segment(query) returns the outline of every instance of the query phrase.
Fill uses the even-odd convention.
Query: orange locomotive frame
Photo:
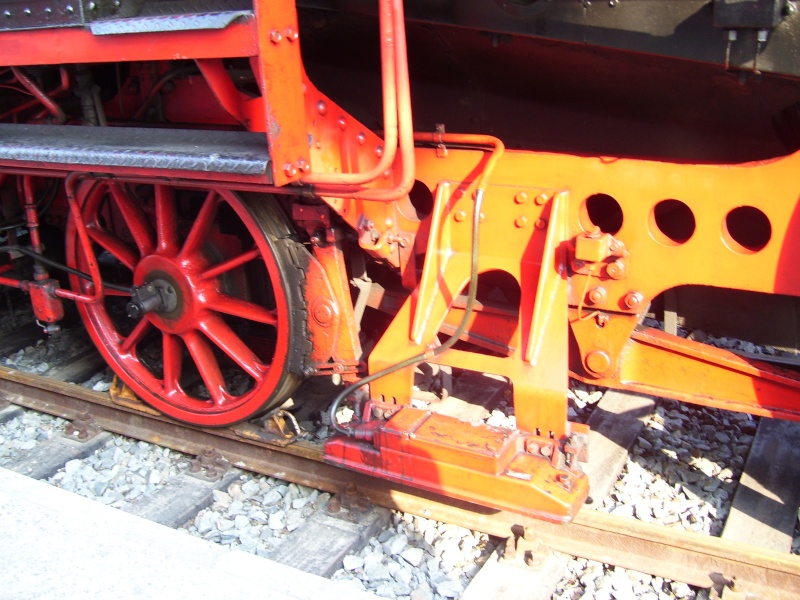
[[[304,73],[295,4],[289,0],[254,0],[254,12],[218,30],[96,36],[84,27],[0,33],[0,63],[9,67],[89,62],[194,59],[219,105],[246,130],[266,133],[271,171],[262,175],[236,176],[152,168],[109,168],[105,176],[147,181],[157,179],[318,198],[329,207],[295,204],[292,220],[311,235],[313,255],[306,288],[314,371],[339,374],[357,388],[361,353],[340,231],[329,216],[331,210],[358,235],[360,248],[399,273],[408,295],[368,358],[368,375],[387,374],[373,379],[359,418],[326,444],[326,459],[353,468],[479,503],[560,521],[573,517],[589,491],[578,461],[585,454],[586,428],[567,421],[566,393],[569,376],[591,383],[767,416],[800,419],[800,379],[797,374],[641,325],[652,299],[680,285],[702,285],[800,297],[800,281],[794,265],[799,240],[800,154],[757,163],[733,165],[698,165],[603,157],[584,157],[505,149],[501,141],[490,136],[414,131],[401,0],[379,1],[384,132],[378,137],[318,90]],[[512,384],[517,431],[472,425],[410,407],[415,359],[500,375]],[[499,310],[464,296],[472,281],[486,273],[502,273],[519,306],[517,311]],[[105,172],[96,166],[3,161],[3,172],[22,175]],[[249,58],[261,96],[247,97],[232,83],[222,59]],[[415,183],[433,198],[429,213],[420,215],[409,198]],[[472,345],[437,351],[439,335],[458,337]],[[592,209],[600,202],[615,218],[599,222]],[[76,201],[69,196],[79,238],[84,228]],[[61,290],[54,295],[91,303],[97,299]],[[104,293],[98,275],[94,293]]]

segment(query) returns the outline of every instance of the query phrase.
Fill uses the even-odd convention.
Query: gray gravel
[[[370,539],[367,545],[359,552],[345,557],[343,567],[333,575],[332,579],[347,581],[357,588],[370,591],[381,597],[405,600],[438,600],[448,598],[459,598],[468,584],[494,549],[487,535],[460,527],[408,514],[394,513],[392,526],[386,529],[378,536]]]
[[[237,482],[230,485],[227,491],[215,491],[212,506],[199,512],[192,522],[182,527],[189,533],[204,539],[263,556],[279,546],[291,532],[298,528],[314,511],[325,506],[330,498],[330,494],[296,484],[269,477],[243,473]]]
[[[70,329],[50,335],[45,339],[37,340],[35,344],[26,347],[0,360],[3,365],[28,373],[43,374],[53,366],[90,349],[92,345],[88,335],[81,329]]]
[[[696,597],[696,590],[684,583],[674,582],[643,573],[616,567],[610,567],[598,562],[577,558],[569,563],[568,574],[559,585],[553,597],[554,600],[629,600],[657,600],[692,599]]]
[[[749,415],[662,400],[645,427],[613,489],[596,509],[616,515],[712,535],[720,535],[730,508],[730,504],[757,426],[757,420]],[[559,600],[597,600],[639,598],[651,600],[695,598],[698,590],[687,585],[640,573],[576,558],[569,564],[569,574],[560,584],[555,598]]]
[[[118,508],[124,508],[153,493],[165,485],[168,479],[175,476],[189,467],[189,457],[180,453],[142,441],[138,441],[116,435],[110,443],[87,458],[70,460],[54,475],[48,481],[58,487]]]
[[[0,425],[0,466],[3,466],[15,460],[22,454],[33,449],[41,442],[62,434],[67,423],[64,419],[32,411],[26,411],[20,416],[10,420]]]
[[[613,489],[598,510],[712,535],[720,535],[757,426],[757,420],[749,415],[699,407],[663,400],[646,424],[643,434],[632,450],[624,470]]]

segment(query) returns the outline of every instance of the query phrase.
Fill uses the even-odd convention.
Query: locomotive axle
[[[160,279],[156,279],[144,285],[132,288],[131,293],[131,300],[126,305],[126,311],[129,317],[133,319],[140,319],[146,314],[150,312],[168,313],[176,310],[178,303],[178,297],[173,286],[167,281]]]

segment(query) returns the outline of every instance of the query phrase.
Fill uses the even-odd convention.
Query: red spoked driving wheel
[[[143,400],[176,419],[204,426],[224,426],[256,415],[283,402],[301,381],[307,350],[304,295],[305,249],[293,239],[290,223],[273,196],[239,194],[225,189],[183,189],[165,185],[140,185],[111,180],[86,180],[77,188],[87,230],[105,282],[111,284],[102,303],[77,305],[88,331],[111,367]],[[85,273],[88,269],[73,223],[67,231],[67,255],[70,266]],[[71,274],[72,287],[90,293],[92,282]]]

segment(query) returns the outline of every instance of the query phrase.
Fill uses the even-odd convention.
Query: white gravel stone
[[[264,496],[262,500],[264,505],[270,505],[275,504],[283,500],[283,496],[275,489],[270,489]]]
[[[244,495],[249,498],[255,496],[261,489],[259,483],[256,481],[251,479],[242,484],[241,489]]]
[[[400,533],[392,536],[383,545],[384,550],[387,554],[394,555],[400,554],[404,550],[405,550],[408,544],[408,538],[404,534]]]
[[[209,511],[203,511],[195,517],[194,524],[200,534],[205,534],[211,531],[216,527],[217,517],[216,513]]]
[[[403,550],[400,554],[401,557],[409,563],[412,567],[418,567],[421,563],[425,554],[422,548],[416,547],[408,547]]]
[[[365,564],[364,571],[365,578],[368,579],[371,584],[374,584],[391,579],[391,575],[386,564],[380,562],[376,563]]]
[[[289,532],[293,531],[299,527],[303,523],[305,519],[301,511],[292,509],[286,513],[286,527]]]
[[[436,592],[446,598],[456,598],[460,596],[464,589],[461,583],[447,579],[436,585]]]
[[[676,598],[685,598],[694,597],[694,593],[688,584],[683,583],[679,583],[673,582],[669,585],[672,591]]]
[[[237,515],[234,520],[234,525],[236,529],[240,530],[249,527],[250,523],[249,519],[243,515]]]
[[[286,513],[282,510],[274,513],[269,516],[268,523],[269,528],[273,530],[282,530],[285,526],[285,521]]]
[[[347,571],[354,571],[363,567],[364,565],[364,560],[362,557],[355,555],[346,555],[343,559],[343,568]]]

